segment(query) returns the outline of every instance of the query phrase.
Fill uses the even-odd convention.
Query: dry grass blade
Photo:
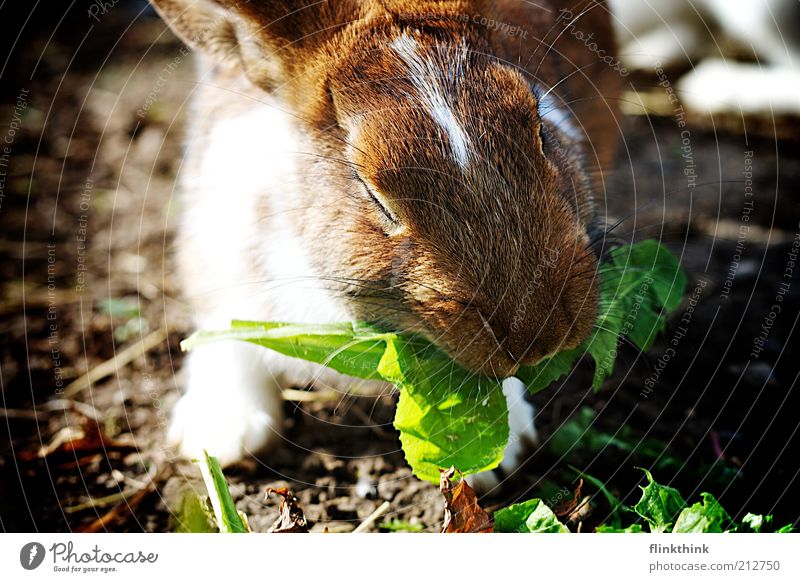
[[[361,533],[365,531],[379,518],[389,509],[390,505],[390,501],[385,501],[360,524],[352,533]]]
[[[159,344],[167,338],[167,333],[165,329],[161,328],[152,332],[140,341],[134,343],[119,352],[113,357],[103,362],[65,387],[62,397],[68,398],[117,371]]]
[[[107,507],[107,506],[121,502],[133,497],[145,487],[140,488],[129,489],[107,496],[96,498],[91,498],[86,502],[71,506],[64,507],[64,512],[68,514],[77,513],[87,509]]]
[[[95,533],[106,530],[108,526],[118,519],[126,510],[133,511],[150,492],[154,490],[154,483],[150,482],[145,488],[139,491],[129,498],[125,499],[110,510],[98,519],[90,523],[75,530],[76,533]]]

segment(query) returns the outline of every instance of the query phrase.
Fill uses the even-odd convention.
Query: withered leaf
[[[443,533],[492,533],[493,525],[488,513],[480,507],[476,494],[466,481],[460,475],[457,483],[453,484],[452,479],[456,473],[456,469],[452,467],[447,470],[440,470],[440,490],[445,500]]]
[[[554,514],[559,518],[563,518],[568,516],[573,513],[578,506],[581,496],[581,492],[583,485],[583,479],[580,479],[575,491],[572,499],[565,500],[558,504],[553,510]]]
[[[280,495],[282,498],[280,505],[280,516],[270,528],[267,533],[308,533],[307,523],[303,512],[299,505],[298,499],[286,488],[269,488],[267,491],[267,497],[273,493]]]
[[[572,525],[577,524],[579,525],[590,517],[592,513],[591,498],[590,496],[585,496],[578,504],[576,508],[568,515],[567,522]]]
[[[112,439],[105,435],[97,421],[92,419],[84,419],[77,424],[67,426],[58,431],[47,445],[43,445],[37,451],[24,451],[19,454],[20,460],[28,462],[51,457],[68,458],[79,464],[82,457],[99,453],[107,456],[112,452],[121,452],[137,449],[132,441],[124,441]]]

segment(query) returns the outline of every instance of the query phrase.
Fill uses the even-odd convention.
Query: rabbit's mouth
[[[584,338],[586,332],[572,325],[565,334],[561,325],[546,323],[539,327],[524,327],[522,323],[512,321],[510,325],[504,325],[496,318],[487,317],[481,310],[473,308],[464,309],[453,305],[454,312],[439,305],[435,312],[428,312],[415,327],[426,339],[435,344],[462,367],[474,373],[500,379],[514,376],[520,367],[534,365],[562,350],[577,347]]]
[[[599,281],[596,275],[597,260],[582,242],[572,250],[562,244],[562,250],[535,261],[536,269],[523,275],[520,269],[513,272],[511,279],[503,279],[501,269],[489,272],[485,279],[493,281],[484,285],[468,284],[463,277],[448,276],[447,269],[437,268],[432,258],[417,262],[428,270],[406,265],[404,278],[396,288],[403,293],[396,306],[403,315],[402,329],[419,333],[438,346],[463,367],[473,372],[497,378],[504,378],[514,375],[520,367],[534,365],[560,351],[578,347],[590,334],[596,322],[599,300]]]
[[[495,378],[503,379],[514,375],[520,366],[520,360],[507,348],[505,339],[499,339],[487,326],[477,333],[461,334],[443,334],[436,339],[436,343],[451,357],[463,367],[475,373]]]

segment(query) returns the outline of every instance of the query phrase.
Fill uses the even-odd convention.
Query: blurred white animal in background
[[[692,67],[676,84],[684,104],[695,111],[712,113],[729,112],[747,114],[756,113],[800,115],[800,2],[796,0],[609,0],[620,45],[620,57],[629,69],[651,71],[660,64],[666,67]],[[751,58],[752,62],[744,62],[730,58],[731,47],[735,47],[735,52]]]

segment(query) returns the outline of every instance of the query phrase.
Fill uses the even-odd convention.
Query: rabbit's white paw
[[[279,439],[282,418],[274,410],[264,409],[247,402],[217,402],[188,395],[180,400],[174,410],[168,433],[168,440],[170,444],[177,447],[181,455],[194,459],[202,458],[203,450],[216,457],[222,465],[229,465],[265,451]]]
[[[256,346],[233,344],[226,342],[201,347],[189,355],[186,363],[188,391],[175,406],[167,437],[170,445],[177,447],[182,455],[191,458],[201,458],[204,449],[218,458],[221,464],[228,465],[265,451],[279,440],[283,416],[280,389],[275,379],[270,376]]]

